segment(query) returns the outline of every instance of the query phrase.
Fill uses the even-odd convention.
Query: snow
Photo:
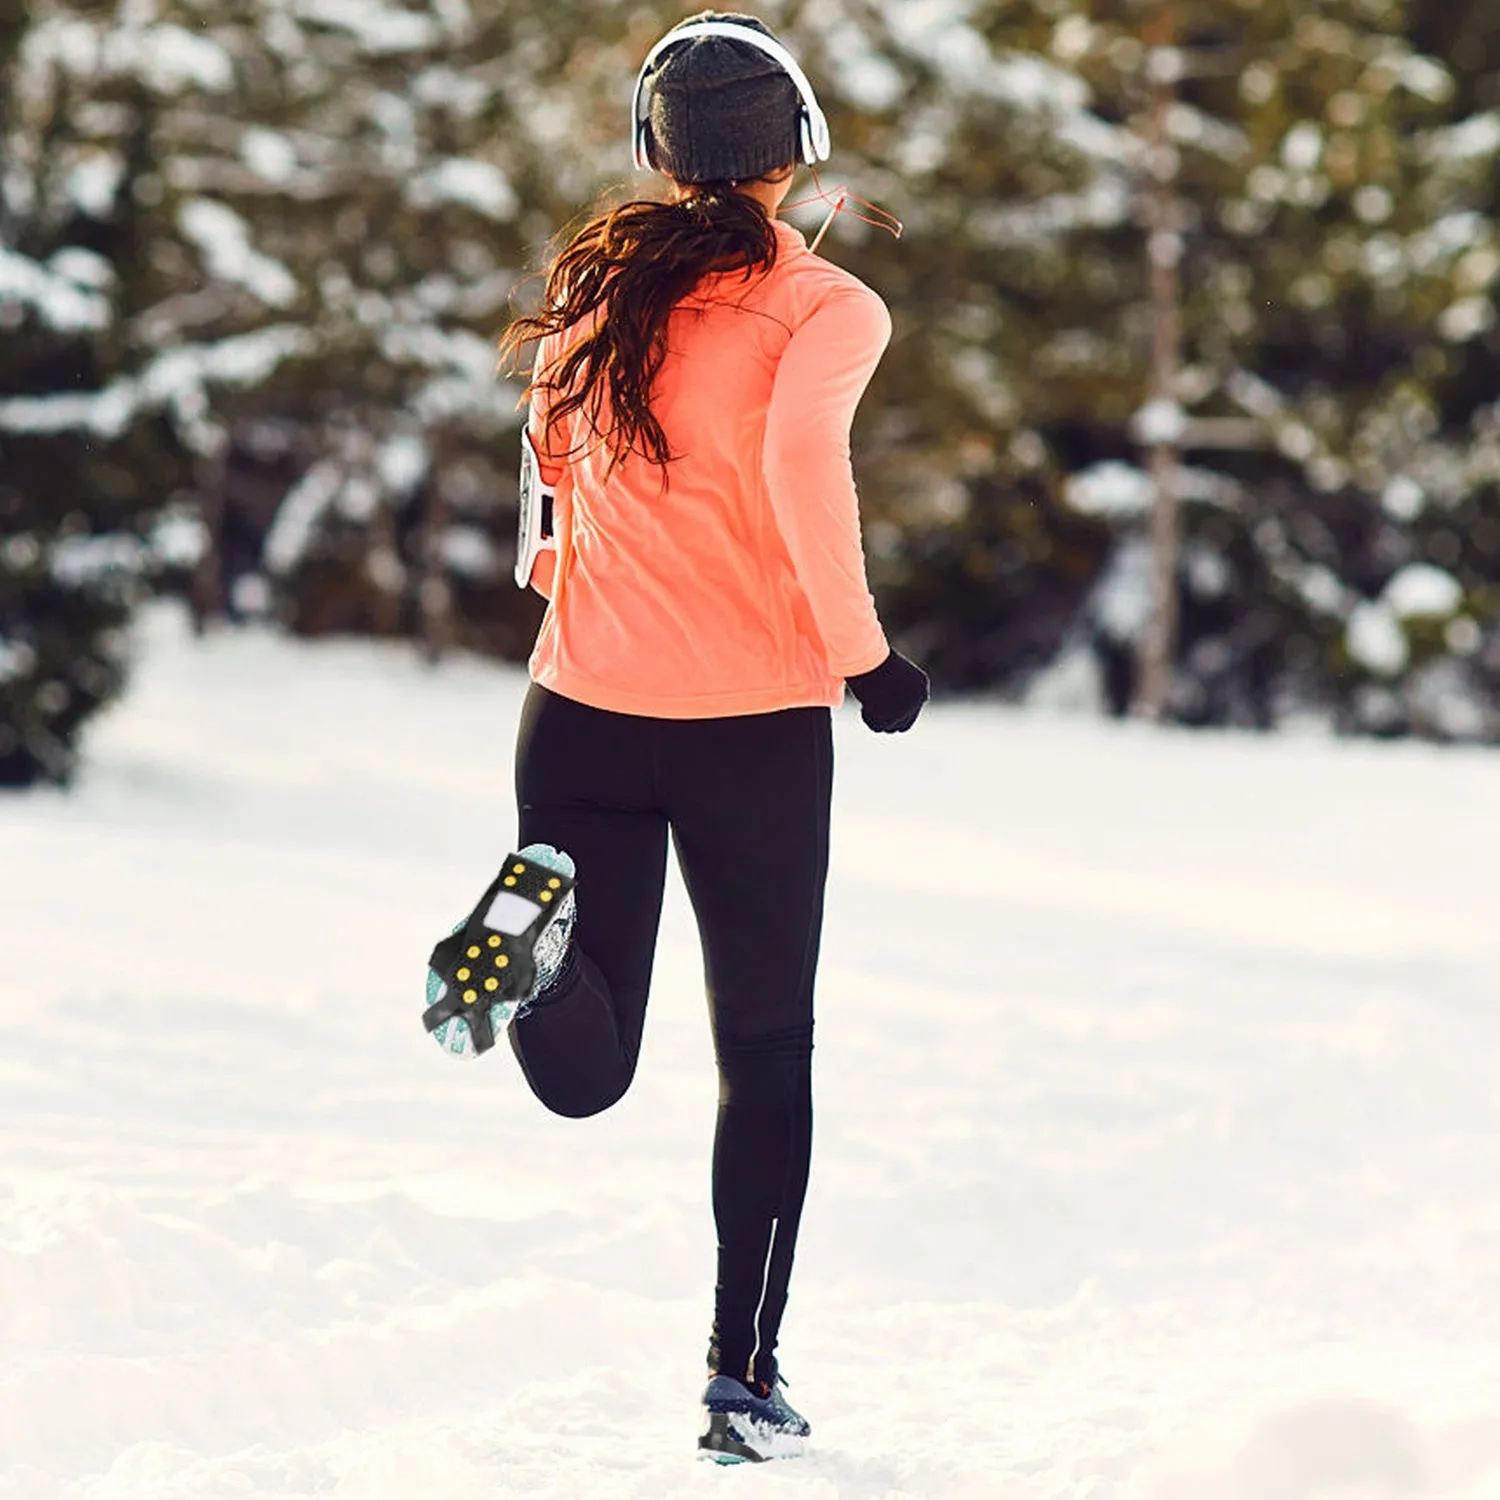
[[[381,56],[417,51],[440,41],[440,29],[433,17],[394,6],[384,6],[369,0],[300,0],[295,9],[300,17],[317,25],[343,30],[353,37],[368,55]]]
[[[1131,533],[1120,537],[1089,600],[1088,617],[1104,635],[1118,644],[1131,644],[1141,639],[1153,610],[1153,551],[1148,538],[1138,533]]]
[[[28,643],[12,641],[0,635],[0,686],[30,672],[36,664],[36,651]]]
[[[1434,131],[1427,137],[1425,155],[1427,161],[1453,163],[1484,162],[1500,153],[1500,110],[1492,110],[1472,116],[1457,124]]]
[[[1494,305],[1489,296],[1474,296],[1460,299],[1449,305],[1439,316],[1437,322],[1439,332],[1451,342],[1467,342],[1486,332],[1496,321]]]
[[[1192,541],[1183,548],[1181,561],[1183,574],[1190,589],[1200,599],[1218,598],[1226,593],[1232,580],[1230,568],[1222,554],[1202,542]]]
[[[416,101],[429,107],[440,108],[461,119],[475,119],[496,95],[497,86],[494,80],[477,78],[471,74],[452,67],[437,65],[426,68],[412,79],[409,95]]]
[[[1251,415],[1262,418],[1278,417],[1284,409],[1284,400],[1276,388],[1263,378],[1244,369],[1232,372],[1225,384],[1226,391],[1239,407]]]
[[[1429,269],[1445,257],[1451,257],[1492,240],[1495,226],[1481,214],[1470,210],[1443,214],[1429,226],[1411,236],[1409,253],[1417,264]]]
[[[976,65],[971,76],[965,77],[966,69],[956,65],[960,85],[968,83],[993,97],[1005,100],[1018,108],[1029,110],[1057,110],[1066,117],[1085,110],[1091,97],[1087,84],[1076,73],[1055,66],[1039,55],[1017,51],[998,58],[992,56],[986,44],[973,50]]]
[[[103,62],[111,72],[143,78],[157,93],[169,94],[192,88],[221,93],[228,92],[234,81],[234,63],[228,51],[218,43],[175,25],[160,24],[146,27],[117,26],[107,31],[102,48]]]
[[[1082,514],[1122,518],[1140,515],[1149,509],[1154,491],[1150,477],[1138,467],[1116,460],[1103,460],[1075,473],[1065,481],[1064,491],[1067,505]]]
[[[1446,68],[1432,58],[1411,54],[1402,59],[1400,71],[1401,84],[1410,92],[1430,102],[1444,104],[1454,93],[1453,78]]]
[[[288,183],[296,176],[299,164],[296,148],[285,133],[259,126],[243,129],[239,143],[240,155],[252,172],[266,182],[279,185]]]
[[[1388,189],[1381,185],[1368,183],[1360,186],[1353,195],[1352,204],[1357,215],[1363,222],[1371,224],[1383,223],[1389,218],[1394,208],[1394,198]],[[1372,266],[1372,274],[1380,275],[1379,270]]]
[[[1176,471],[1176,493],[1179,500],[1196,501],[1223,509],[1234,510],[1243,504],[1246,492],[1240,481],[1221,472],[1196,465],[1179,465]]]
[[[409,183],[408,196],[415,207],[426,207],[445,202],[462,204],[495,221],[504,222],[513,219],[520,209],[520,201],[506,175],[495,164],[462,158],[448,158]]]
[[[1394,677],[1406,668],[1410,655],[1410,648],[1402,624],[1388,601],[1361,600],[1350,610],[1345,641],[1350,656],[1358,663],[1379,676]]]
[[[1168,45],[1158,45],[1149,49],[1146,56],[1145,76],[1153,83],[1170,86],[1178,84],[1184,78],[1187,68],[1187,58],[1180,48]]]
[[[152,528],[150,543],[152,553],[167,567],[189,569],[198,565],[209,550],[210,538],[208,527],[197,512],[187,507],[172,507],[167,510]]]
[[[1286,166],[1294,172],[1307,173],[1316,170],[1322,158],[1324,143],[1322,132],[1317,125],[1306,121],[1300,121],[1288,131],[1281,144],[1281,157]]]
[[[266,569],[274,575],[283,575],[293,571],[303,558],[316,531],[318,522],[345,483],[345,473],[338,464],[326,459],[311,466],[284,497],[263,542],[262,554]]]
[[[1071,475],[1065,482],[1064,495],[1070,507],[1084,514],[1122,519],[1144,515],[1151,507],[1155,484],[1144,470],[1118,460],[1103,460]],[[1176,498],[1233,510],[1240,501],[1242,492],[1237,482],[1220,473],[1198,466],[1179,465],[1176,469]],[[1145,435],[1137,430],[1137,438],[1145,442]]]
[[[997,53],[968,16],[975,6],[950,0],[906,0],[900,5],[885,7],[883,15],[894,39],[903,52],[928,64],[942,78],[945,100],[967,97],[995,100],[1020,111],[1047,115],[1056,137],[1099,166],[1114,169],[1138,162],[1141,146],[1131,131],[1107,122],[1089,108],[1093,96],[1086,82],[1076,73],[1034,52],[1013,50]],[[1070,44],[1064,26],[1058,27],[1064,57]]]
[[[1179,402],[1168,398],[1158,397],[1150,400],[1135,413],[1132,422],[1132,432],[1137,441],[1147,445],[1180,443],[1187,430],[1187,414]]]
[[[1460,657],[1471,656],[1478,651],[1483,642],[1483,630],[1472,616],[1460,615],[1448,621],[1444,629],[1444,641],[1450,651]]]
[[[814,1421],[814,1455],[771,1471],[715,1470],[691,1456],[713,1261],[706,1161],[716,1093],[690,915],[679,884],[670,887],[641,1077],[623,1104],[592,1122],[559,1121],[532,1101],[508,1055],[459,1066],[438,1054],[417,1023],[426,948],[469,901],[512,834],[508,755],[524,681],[516,671],[461,659],[431,671],[399,647],[291,645],[255,630],[194,646],[175,612],[151,613],[134,693],[97,730],[77,793],[8,797],[0,821],[0,1061],[7,1185],[0,1197],[0,1495],[6,1500],[365,1500],[776,1496],[778,1500],[1308,1500],[1415,1495],[1484,1500],[1500,1487],[1500,1352],[1494,1316],[1500,1225],[1489,1181],[1497,1128],[1493,850],[1500,839],[1500,759],[1480,751],[1162,732],[939,704],[908,737],[873,737],[842,712],[832,886],[821,976],[814,1177],[783,1348],[796,1402]],[[889,919],[916,896],[923,919]]]
[[[54,579],[65,587],[79,589],[95,585],[102,579],[111,575],[130,575],[140,572],[146,563],[146,549],[139,539],[128,534],[117,533],[64,538],[51,547],[48,561],[49,571]]]
[[[1426,496],[1421,486],[1409,475],[1399,474],[1392,477],[1383,490],[1381,496],[1382,509],[1395,520],[1408,523],[1415,520],[1426,507]]]
[[[41,69],[53,63],[81,81],[95,81],[99,75],[138,78],[156,93],[171,95],[193,87],[222,94],[233,84],[234,68],[230,55],[219,43],[171,23],[143,24],[144,16],[109,19],[100,25],[65,13],[39,19],[26,35],[24,59],[27,69]]]
[[[463,375],[476,386],[485,386],[485,395],[493,399],[495,370],[498,360],[495,345],[490,341],[464,329],[441,329],[421,324],[390,324],[382,317],[377,332],[382,354],[393,363],[418,365],[437,370],[451,370]]]
[[[0,245],[0,301],[13,299],[22,305],[35,308],[45,325],[61,333],[104,329],[110,324],[111,311],[108,299],[100,295],[91,283],[81,283],[73,277],[68,263],[50,268]]]
[[[117,152],[99,149],[90,152],[67,172],[66,191],[69,198],[87,215],[98,220],[105,220],[113,213],[126,169],[124,158]]]
[[[1169,138],[1180,145],[1197,147],[1224,161],[1235,162],[1242,160],[1250,149],[1249,139],[1241,129],[1229,125],[1182,101],[1174,101],[1167,110],[1166,129]]]
[[[894,107],[906,91],[906,84],[899,69],[871,43],[858,23],[850,18],[843,18],[827,29],[825,36],[825,67],[837,82],[839,94],[859,109],[872,113],[879,113]]]
[[[87,428],[105,437],[118,436],[141,409],[167,408],[189,420],[197,418],[207,404],[206,387],[210,384],[249,386],[264,382],[280,362],[308,349],[312,335],[294,325],[281,324],[211,343],[168,350],[150,362],[138,376],[123,378],[96,392],[0,399],[0,431],[47,433]]]
[[[271,307],[287,307],[296,300],[298,292],[297,280],[286,266],[256,250],[250,241],[250,227],[242,217],[222,203],[204,199],[191,199],[181,205],[178,215],[179,226],[186,237],[200,249],[210,275],[243,287]]]
[[[1300,462],[1309,459],[1317,449],[1317,437],[1305,423],[1289,419],[1278,425],[1274,433],[1276,446],[1287,457]]]
[[[1479,740],[1494,728],[1495,713],[1486,693],[1473,679],[1470,669],[1462,662],[1436,657],[1422,666],[1414,673],[1408,689],[1408,699],[1417,720],[1441,736],[1461,740]]]
[[[420,434],[408,432],[394,434],[382,443],[375,454],[375,468],[388,491],[398,494],[412,490],[425,478],[430,466],[430,456],[427,443]]]
[[[490,537],[480,527],[469,525],[455,525],[445,528],[438,541],[439,555],[445,566],[454,572],[473,579],[486,579],[496,576],[500,566],[497,550]]]
[[[1381,597],[1399,619],[1422,617],[1446,618],[1455,613],[1463,602],[1464,590],[1459,580],[1446,571],[1430,564],[1409,564],[1398,570],[1387,583]]]
[[[1332,570],[1320,564],[1309,564],[1296,570],[1293,577],[1294,584],[1304,602],[1312,609],[1324,615],[1341,618],[1350,607],[1347,588]]]
[[[114,268],[104,256],[80,246],[67,246],[53,254],[47,264],[51,271],[76,285],[102,291],[112,287],[117,279]]]
[[[1500,250],[1493,244],[1482,244],[1465,252],[1455,268],[1456,281],[1460,289],[1468,291],[1485,291],[1500,277]]]
[[[1030,202],[976,206],[971,212],[969,229],[976,237],[995,245],[1036,246],[1049,239],[1087,228],[1113,228],[1130,220],[1133,196],[1126,181],[1102,175],[1095,178],[1077,193],[1051,193]],[[917,150],[922,148],[924,141],[942,144],[933,136],[916,139]],[[935,167],[942,158],[937,154],[927,165]]]

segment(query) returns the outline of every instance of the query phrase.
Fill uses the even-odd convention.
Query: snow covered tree
[[[1033,213],[1093,215],[1103,206],[1088,199],[1091,154],[1112,132],[1081,113],[1082,84],[1038,54],[1047,29],[1034,7],[892,6],[853,0],[841,6],[782,4],[774,16],[811,73],[832,121],[835,156],[821,175],[830,188],[844,184],[904,221],[900,241],[843,213],[820,251],[864,277],[889,301],[895,326],[892,344],[862,405],[854,436],[873,581],[894,637],[922,660],[942,687],[973,689],[1014,682],[1055,654],[1104,559],[1107,528],[1063,507],[1041,430],[1048,424],[1029,359],[1059,305],[1073,295],[1065,260],[1032,256],[1021,231]],[[828,210],[815,202],[794,219],[812,228]]]
[[[1493,161],[1488,116],[1464,112],[1447,69],[1410,44],[1404,8],[1384,0],[1242,3],[1238,0],[1038,0],[1003,7],[930,9],[852,5],[823,29],[822,63],[855,113],[846,122],[880,196],[911,222],[899,248],[872,239],[850,250],[907,317],[882,387],[906,462],[879,465],[900,530],[891,565],[895,595],[921,599],[940,677],[986,615],[1004,636],[991,655],[1016,682],[1008,578],[992,578],[976,603],[924,585],[928,507],[945,507],[946,554],[982,559],[999,513],[1026,505],[1038,543],[1025,576],[1035,586],[1073,516],[1107,523],[1120,540],[1080,625],[1101,643],[1122,708],[1134,692],[1136,641],[1149,614],[1139,522],[1153,494],[1139,454],[1168,445],[1187,458],[1175,470],[1183,540],[1176,587],[1183,628],[1171,684],[1170,712],[1187,721],[1269,723],[1279,704],[1337,705],[1349,724],[1378,728],[1396,699],[1401,723],[1445,733],[1415,709],[1433,630],[1382,602],[1406,565],[1452,570],[1452,524],[1435,527],[1430,542],[1401,497],[1485,466],[1483,421],[1437,440],[1435,396],[1445,373],[1489,324],[1494,231],[1485,188]],[[1180,362],[1170,391],[1150,390],[1153,264],[1169,264],[1180,289]],[[1473,641],[1476,574],[1462,586],[1463,609],[1435,622],[1438,637]],[[1152,221],[1163,180],[1176,226]],[[1467,721],[1488,734],[1489,711]]]
[[[425,6],[259,3],[249,11],[201,0],[198,27],[232,62],[229,92],[187,94],[162,117],[156,139],[183,224],[206,262],[219,316],[258,301],[297,336],[296,351],[267,378],[217,404],[226,435],[215,496],[204,493],[215,543],[212,573],[199,597],[220,599],[231,613],[268,612],[302,633],[345,630],[422,634],[433,653],[454,641],[513,656],[524,654],[536,622],[537,602],[509,586],[519,422],[516,385],[496,382],[496,339],[510,316],[507,302],[547,239],[599,185],[590,145],[602,132],[617,163],[622,130],[618,75],[630,65],[619,13],[593,5],[473,7],[459,0]]]
[[[1493,737],[1500,686],[1496,279],[1497,65],[1479,0],[1448,9],[1393,0],[1013,0],[997,6],[770,0],[764,12],[804,59],[832,115],[837,154],[825,173],[905,220],[901,242],[842,214],[822,250],[873,282],[892,303],[897,333],[855,429],[874,580],[891,627],[947,687],[1021,689],[1049,659],[1094,651],[1116,708],[1139,694],[1138,641],[1152,611],[1144,517],[1155,493],[1174,503],[1161,535],[1182,545],[1157,594],[1181,616],[1165,708],[1186,722],[1269,723],[1283,705],[1331,706],[1351,729]],[[510,586],[519,388],[495,378],[495,343],[545,244],[603,190],[650,191],[628,168],[625,113],[634,66],[679,9],[567,0],[548,6],[196,0],[0,0],[5,27],[0,263],[0,673],[14,742],[25,703],[89,705],[82,678],[59,690],[20,631],[61,588],[84,638],[114,643],[133,594],[166,581],[192,594],[200,612],[267,613],[302,632],[376,631],[524,656],[539,606]],[[7,773],[66,775],[73,731],[56,718],[57,742]],[[118,659],[100,650],[91,681],[103,697],[119,683]],[[793,214],[812,228],[826,204]]]
[[[130,287],[147,255],[147,236],[136,204],[118,191],[128,156],[141,150],[135,78],[122,67],[117,96],[84,88],[59,56],[79,40],[59,14],[10,0],[0,7],[0,786],[67,780],[74,769],[79,728],[123,685],[125,651],[123,625],[147,575],[183,543],[164,503],[181,479],[180,446],[155,413],[147,413],[126,347]]]

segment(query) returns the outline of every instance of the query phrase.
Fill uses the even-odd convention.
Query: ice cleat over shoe
[[[786,1401],[783,1384],[778,1377],[768,1387],[752,1388],[739,1380],[721,1373],[710,1378],[703,1396],[704,1424],[698,1445],[701,1456],[723,1463],[754,1462],[800,1456],[806,1451],[811,1425]]]
[[[555,982],[566,959],[575,916],[574,863],[569,855],[546,844],[533,844],[508,857],[472,914],[435,947],[428,968],[424,1025],[443,1048],[453,1056],[472,1057],[488,1049],[522,1009]]]

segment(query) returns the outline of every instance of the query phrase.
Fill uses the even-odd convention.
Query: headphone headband
[[[832,151],[827,121],[810,84],[797,62],[776,39],[754,28],[731,22],[703,21],[680,26],[669,32],[652,47],[638,72],[632,98],[632,153],[635,166],[643,170],[651,167],[647,152],[648,101],[646,79],[659,57],[677,43],[699,37],[715,36],[751,45],[774,59],[792,80],[801,98],[800,135],[803,160],[808,166],[827,159]]]

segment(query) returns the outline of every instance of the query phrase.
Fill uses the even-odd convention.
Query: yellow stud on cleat
[[[464,992],[463,997],[464,1001],[469,1004],[473,1004],[478,998],[477,991],[470,989]]]
[[[525,865],[518,863],[512,866],[512,872],[518,875],[525,872]]]
[[[549,902],[552,898],[552,891],[543,891],[539,893],[539,900],[543,902]]]
[[[499,981],[493,977],[488,977],[484,983],[484,988],[488,991],[495,991],[498,987]]]
[[[456,977],[460,982],[467,981],[470,977],[470,970],[466,967],[456,970]]]
[[[467,956],[471,958],[475,958],[479,956],[481,951],[477,945],[475,946],[471,946],[467,951]]]
[[[502,938],[497,935],[491,935],[488,940],[488,945],[492,948],[500,947],[502,943]]]
[[[502,954],[497,956],[494,961],[496,967],[501,968],[507,967],[510,961],[507,955]]]
[[[556,878],[552,878],[549,882],[549,888],[553,890],[560,888],[561,884],[560,880]]]
[[[504,884],[508,887],[513,887],[516,883],[516,877],[512,875],[505,877]]]

